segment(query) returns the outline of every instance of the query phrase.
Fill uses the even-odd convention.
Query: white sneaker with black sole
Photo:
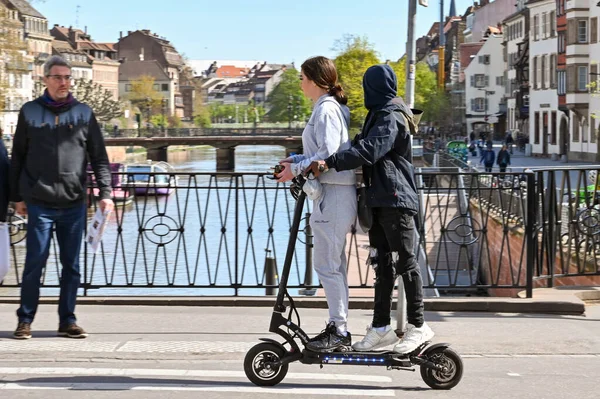
[[[409,326],[408,330],[401,341],[394,348],[394,352],[405,354],[410,353],[417,349],[421,345],[433,338],[435,334],[425,322],[421,327]]]
[[[368,326],[366,330],[367,332],[365,337],[361,341],[357,342],[352,345],[353,349],[357,351],[371,351],[380,349],[391,345],[397,342],[398,338],[394,330],[388,325],[384,331],[379,331],[371,326]]]

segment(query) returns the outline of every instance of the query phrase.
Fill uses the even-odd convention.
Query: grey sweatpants
[[[349,296],[347,274],[347,261],[345,253],[346,237],[356,219],[357,208],[356,189],[354,185],[323,184],[323,195],[313,203],[313,210],[310,221],[313,232],[314,254],[313,258],[314,268],[324,289],[329,309],[330,323],[332,320],[339,329],[345,330],[348,316],[348,300]]]

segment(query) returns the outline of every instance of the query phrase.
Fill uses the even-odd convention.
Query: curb
[[[574,315],[581,315],[585,313],[585,303],[574,296],[571,298],[563,298],[559,300],[541,300],[510,298],[461,298],[425,299],[425,311],[517,313],[528,313]],[[133,297],[79,297],[78,305],[146,306],[179,306],[202,307],[273,307],[276,297]],[[315,298],[295,297],[294,302],[298,308],[324,309],[328,307],[324,297]],[[373,298],[360,297],[350,298],[349,309],[371,310],[373,306]],[[0,297],[0,304],[19,304],[19,297]],[[39,304],[58,304],[58,297],[42,297]]]

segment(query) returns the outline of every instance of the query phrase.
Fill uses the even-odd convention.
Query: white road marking
[[[517,373],[507,373],[508,376],[514,377],[518,377],[521,375]]]
[[[375,389],[321,388],[286,388],[285,386],[264,388],[251,386],[193,386],[193,384],[162,384],[158,383],[151,385],[140,385],[133,383],[0,383],[0,390],[82,390],[89,391],[93,390],[130,391],[177,391],[200,392],[233,392],[237,393],[272,394],[318,395],[363,396],[395,397],[395,390],[374,388]]]
[[[0,375],[51,375],[74,376],[113,376],[136,377],[142,376],[185,377],[226,378],[246,378],[244,371],[219,370],[177,369],[136,369],[122,368],[118,369],[112,368],[83,368],[49,367],[0,367]],[[369,382],[392,382],[392,378],[385,376],[357,374],[356,375],[344,374],[306,373],[288,373],[285,379],[308,380],[325,380],[346,381]]]

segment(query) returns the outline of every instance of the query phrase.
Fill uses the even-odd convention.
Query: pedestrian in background
[[[488,143],[487,147],[486,148],[483,152],[480,161],[480,163],[484,165],[485,169],[485,171],[489,173],[492,172],[495,160],[495,153],[492,146]]]
[[[9,193],[9,162],[8,153],[2,138],[2,129],[0,129],[0,222],[6,222],[7,218],[8,205]]]
[[[108,158],[102,134],[92,110],[89,106],[78,102],[69,91],[72,79],[70,65],[60,56],[52,56],[44,65],[44,82],[46,89],[42,96],[25,104],[20,111],[13,142],[11,172],[11,201],[15,202],[15,209],[18,214],[27,215],[26,259],[22,278],[20,306],[17,311],[18,325],[13,335],[17,339],[31,339],[31,325],[38,309],[42,271],[46,264],[49,253],[53,226],[56,232],[62,268],[58,311],[59,315],[58,335],[73,338],[86,338],[88,333],[76,323],[75,308],[80,279],[79,257],[86,219],[86,191],[88,158],[92,166],[100,193],[99,207],[105,211],[111,211],[114,205],[111,199],[111,175]]]
[[[507,166],[511,164],[511,158],[506,145],[503,145],[497,157],[497,163],[499,167],[501,173],[505,173],[506,172]]]

